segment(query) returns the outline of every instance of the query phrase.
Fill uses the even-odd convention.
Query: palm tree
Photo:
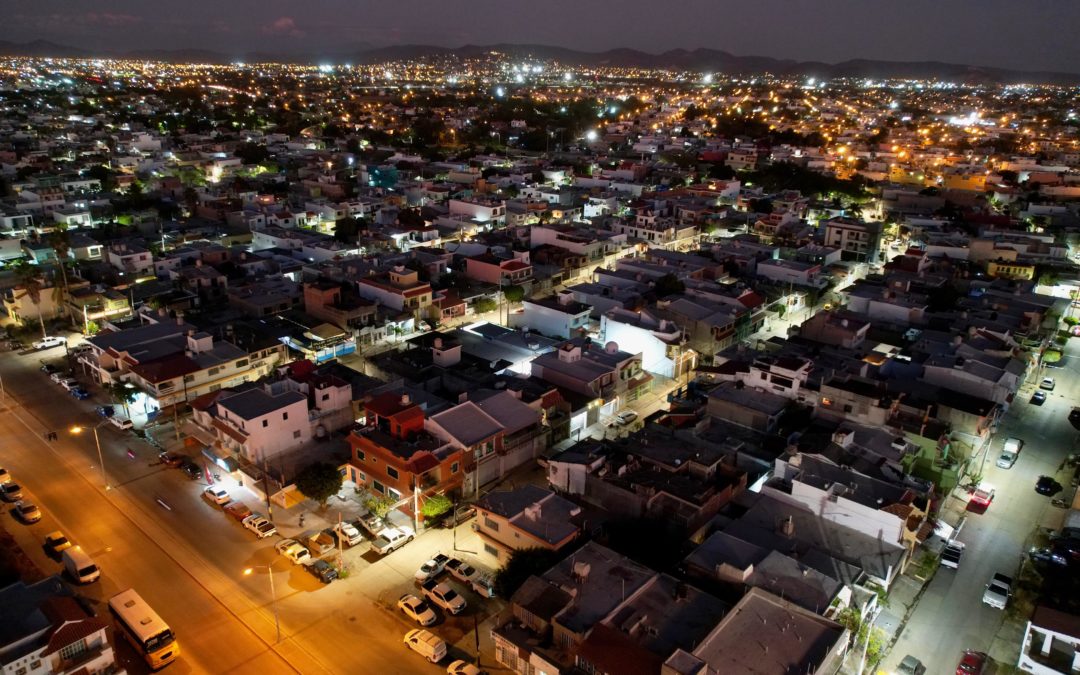
[[[124,408],[126,416],[130,419],[129,404],[134,403],[139,392],[137,388],[129,383],[121,381],[116,381],[110,383],[104,387],[114,401],[121,404]]]
[[[62,223],[57,226],[57,230],[50,235],[49,242],[54,250],[61,273],[62,285],[56,289],[59,297],[56,298],[58,305],[63,305],[67,295],[68,289],[68,281],[66,277],[66,264],[70,250],[70,239],[67,229],[67,225]]]
[[[41,294],[43,287],[42,279],[39,269],[23,261],[16,268],[16,276],[23,289],[23,294],[16,296],[16,299],[23,297],[29,296],[36,308],[42,332],[42,338],[47,336],[43,317],[40,306]]]

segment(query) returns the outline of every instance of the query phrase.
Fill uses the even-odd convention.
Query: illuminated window
[[[830,406],[833,404],[832,403],[831,399],[827,397],[823,397],[821,402],[823,406]]]

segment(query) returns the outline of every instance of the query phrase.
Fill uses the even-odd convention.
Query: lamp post
[[[111,489],[104,467],[102,451],[98,432],[98,428],[109,421],[107,420],[91,427],[99,460],[99,467],[106,492]],[[77,435],[83,431],[85,428],[77,425],[70,428],[70,433]]]
[[[276,604],[276,592],[273,577],[272,563],[265,565],[258,565],[244,569],[243,572],[244,576],[249,576],[253,573],[255,569],[266,569],[268,575],[271,594],[271,604],[274,617],[276,632],[276,642],[280,642],[281,636],[280,624],[278,610]]]

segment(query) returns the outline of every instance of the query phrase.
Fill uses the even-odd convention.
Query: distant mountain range
[[[736,75],[771,73],[775,75],[813,77],[829,79],[842,77],[880,79],[935,79],[971,83],[1044,83],[1066,85],[1080,84],[1080,73],[1025,71],[929,61],[908,62],[856,59],[833,64],[755,56],[738,56],[715,49],[672,50],[657,54],[626,48],[597,52],[589,52],[543,45],[468,45],[452,48],[424,45],[403,45],[374,48],[367,45],[356,45],[321,54],[252,53],[232,54],[209,50],[152,50],[99,52],[39,40],[26,43],[0,42],[0,56],[30,56],[72,58],[114,57],[178,62],[229,63],[234,61],[309,63],[323,62],[365,64],[440,56],[478,57],[491,52],[499,52],[517,58],[555,60],[566,65],[662,68]]]

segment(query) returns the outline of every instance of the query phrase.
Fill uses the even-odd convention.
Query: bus
[[[157,670],[171,663],[180,654],[180,648],[172,631],[144,600],[131,588],[109,598],[109,608],[115,618],[119,629],[126,639],[143,657],[152,669]]]

